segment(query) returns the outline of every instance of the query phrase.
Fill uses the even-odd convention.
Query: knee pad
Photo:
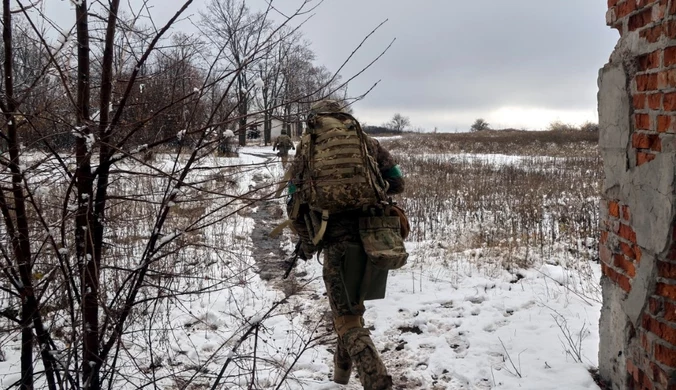
[[[334,325],[336,332],[341,339],[343,339],[343,336],[349,331],[353,329],[363,329],[363,320],[362,316],[356,315],[346,315],[342,316],[334,317]]]

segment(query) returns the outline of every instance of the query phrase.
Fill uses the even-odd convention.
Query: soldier
[[[371,390],[392,389],[392,379],[383,363],[371,338],[369,330],[364,327],[363,315],[365,311],[363,299],[349,295],[345,280],[349,276],[341,275],[341,268],[346,261],[364,252],[359,231],[359,218],[365,215],[363,210],[341,212],[331,214],[322,233],[320,247],[324,254],[323,275],[337,336],[337,345],[334,355],[334,382],[341,384],[348,384],[353,364],[356,368],[363,388]],[[308,259],[318,250],[313,244],[312,236],[316,234],[317,228],[310,221],[318,221],[323,218],[315,211],[311,211],[307,204],[294,205],[293,198],[288,209],[294,229],[299,235],[301,239],[302,258]],[[382,177],[387,183],[386,190],[387,194],[398,194],[404,190],[404,180],[398,166],[387,150],[383,148],[377,140],[364,135],[367,149],[376,162]],[[294,192],[296,187],[301,187],[302,183],[293,181],[303,169],[303,157],[296,156],[292,163],[288,177],[292,178],[289,192],[295,197],[300,194]],[[314,113],[343,112],[340,103],[326,99],[314,105],[311,110],[310,119]],[[359,283],[369,282],[365,275],[360,275]],[[295,219],[291,210],[295,207],[297,211]],[[304,151],[301,143],[299,154]],[[308,127],[313,127],[309,120]]]
[[[288,160],[288,155],[289,149],[295,150],[295,147],[290,137],[287,135],[285,130],[281,130],[281,134],[276,140],[273,146],[273,151],[278,150],[277,155],[281,157],[283,166],[285,168]]]

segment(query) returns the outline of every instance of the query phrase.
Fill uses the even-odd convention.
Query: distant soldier
[[[295,147],[290,137],[287,135],[285,130],[281,130],[281,134],[276,140],[273,146],[273,151],[278,150],[277,156],[281,157],[283,166],[286,167],[288,159],[288,153],[290,149],[295,150]]]

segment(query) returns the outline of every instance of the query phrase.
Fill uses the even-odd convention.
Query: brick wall
[[[620,68],[626,77],[625,97],[618,95],[607,99],[606,108],[601,108],[601,102],[609,92],[601,86],[599,110],[603,142],[600,142],[605,164],[609,164],[606,175],[608,183],[604,186],[600,246],[603,277],[604,303],[601,320],[602,343],[599,357],[602,377],[612,383],[613,389],[676,389],[676,244],[676,230],[674,226],[674,165],[676,122],[676,0],[608,0],[607,24],[620,32],[620,45],[600,75],[601,83],[612,83],[610,73]],[[617,111],[610,106],[624,100],[627,107]],[[619,340],[619,346],[607,341],[604,346],[604,340]],[[649,190],[641,189],[640,185],[647,185]]]

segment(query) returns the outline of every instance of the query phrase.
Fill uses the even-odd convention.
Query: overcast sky
[[[380,60],[350,84],[349,93],[356,95],[365,92],[376,80],[381,82],[364,100],[355,104],[355,116],[369,124],[382,124],[398,112],[410,118],[412,125],[429,131],[437,127],[439,131],[464,131],[480,116],[496,128],[510,127],[542,130],[555,119],[574,124],[596,120],[596,100],[598,71],[607,61],[619,37],[618,33],[605,25],[606,0],[598,0],[324,0],[302,29],[321,63],[335,71],[367,34],[383,21],[388,20],[362,48],[342,73],[345,78],[362,69],[394,39],[394,44]],[[61,22],[72,18],[72,6],[65,0],[47,0],[48,12]],[[152,11],[158,21],[166,20],[182,4],[183,0],[154,0],[157,5]],[[301,2],[297,0],[275,0],[275,4],[285,13]],[[195,0],[188,13],[194,21],[207,0]],[[246,2],[253,8],[260,7],[263,0],[250,0]],[[189,32],[192,28],[187,22],[182,28]],[[142,0],[129,0],[132,5]]]

